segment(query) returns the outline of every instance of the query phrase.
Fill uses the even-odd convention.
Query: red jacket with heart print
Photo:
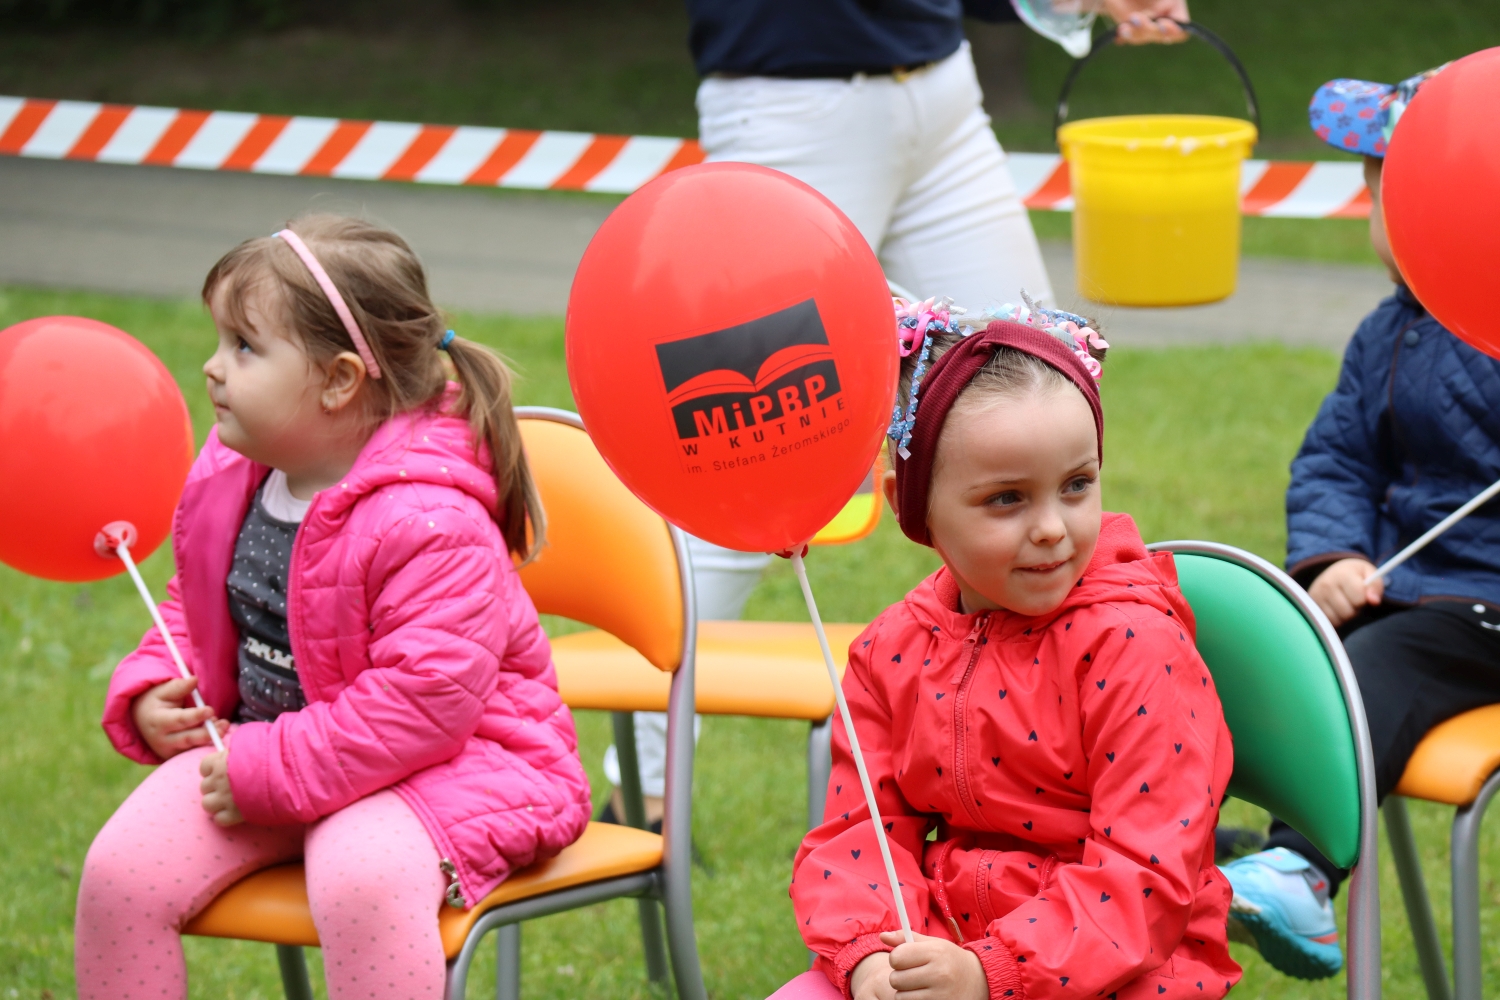
[[[843,683],[915,931],[959,942],[980,957],[992,998],[1111,997],[1121,1000],[1222,997],[1241,975],[1225,944],[1230,887],[1213,862],[1218,807],[1232,770],[1232,744],[1210,674],[1193,646],[1194,622],[1169,554],[1148,554],[1130,517],[1105,513],[1096,554],[1066,601],[1052,613],[1030,618],[1004,611],[961,615],[956,584],[942,568],[879,617],[852,645]],[[853,967],[883,946],[877,935],[900,926],[843,727],[833,724],[833,762],[824,824],[807,834],[795,861],[791,893],[800,930],[826,976],[848,996]]]

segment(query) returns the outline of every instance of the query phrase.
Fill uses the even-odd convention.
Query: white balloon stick
[[[850,745],[865,799],[870,812],[879,849],[883,860],[898,916],[906,943],[911,943],[914,939],[899,880],[890,851],[885,831],[849,710],[818,609],[808,579],[799,546],[791,558],[834,690],[837,704]]]
[[[168,649],[170,654],[182,677],[188,679],[193,677],[178,649],[171,633],[164,621],[130,553],[128,543],[122,539],[113,548],[114,553],[122,560]],[[210,719],[204,726],[216,750],[222,752],[226,749],[214,720]],[[200,693],[195,687],[191,694],[195,704],[199,708],[207,707]]]
[[[1482,505],[1500,493],[1500,481],[1497,481],[1453,512],[1369,575],[1364,581],[1365,587],[1385,577],[1394,569],[1409,559],[1433,540]]]

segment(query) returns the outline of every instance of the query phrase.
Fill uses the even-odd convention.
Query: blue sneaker
[[[1230,939],[1253,945],[1271,965],[1283,973],[1300,979],[1313,980],[1334,976],[1343,965],[1327,878],[1298,853],[1277,847],[1241,858],[1221,868],[1234,890],[1228,921]]]

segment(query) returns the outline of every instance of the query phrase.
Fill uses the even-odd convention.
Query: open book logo
[[[738,432],[747,432],[745,442],[765,442],[765,425],[778,425],[784,437],[786,422],[794,418],[807,426],[814,411],[822,409],[841,389],[833,353],[815,302],[810,299],[784,309],[722,330],[656,345],[657,356],[679,440],[688,440],[734,434],[733,448],[740,447]]]

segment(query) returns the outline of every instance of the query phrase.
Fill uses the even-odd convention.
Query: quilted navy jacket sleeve
[[[1381,563],[1500,477],[1500,363],[1469,346],[1437,323],[1405,288],[1399,288],[1363,322],[1347,348],[1337,387],[1324,401],[1293,463],[1287,497],[1288,569],[1306,585],[1327,563],[1353,554]],[[1386,589],[1387,599],[1404,604],[1441,596],[1500,603],[1500,504],[1498,500],[1470,516],[1390,575]]]
[[[1394,470],[1390,468],[1386,402],[1391,346],[1401,331],[1404,311],[1392,297],[1364,320],[1346,350],[1338,383],[1323,402],[1291,466],[1291,482],[1287,492],[1288,566],[1294,573],[1354,554],[1374,560],[1378,546],[1380,507]]]

